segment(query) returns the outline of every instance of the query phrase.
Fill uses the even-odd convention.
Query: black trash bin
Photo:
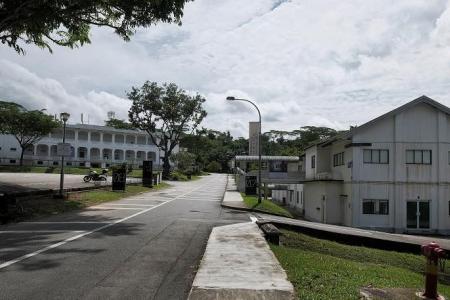
[[[112,177],[112,190],[115,191],[125,191],[126,187],[126,181],[127,169],[126,165],[121,165],[121,166],[113,168]]]
[[[6,193],[1,193],[0,191],[0,219],[1,223],[5,223],[6,222],[8,217],[8,213],[9,199]]]

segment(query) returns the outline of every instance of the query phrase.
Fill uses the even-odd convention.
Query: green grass
[[[0,172],[9,172],[32,173],[47,173],[60,174],[60,168],[58,167],[28,166],[22,166],[24,167],[16,166],[0,166]],[[83,175],[87,175],[91,170],[96,172],[100,174],[102,172],[102,168],[77,167],[66,166],[64,169],[64,173],[66,174]],[[132,172],[128,173],[127,176],[130,177],[142,178],[142,169],[133,169]],[[111,168],[109,168],[108,176],[112,174]]]
[[[424,256],[348,245],[312,237],[299,233],[283,230],[282,246],[271,245],[272,250],[287,273],[289,279],[294,285],[298,299],[359,299],[359,288],[365,286],[372,285],[377,288],[386,288],[390,287],[423,289],[424,285],[424,277],[422,273],[425,265]],[[440,276],[439,292],[446,297],[450,296],[450,269],[447,265],[444,274]]]
[[[258,201],[256,196],[245,195],[245,193],[241,193],[242,196],[245,204],[247,207],[266,212],[280,215],[292,218],[293,217],[291,213],[282,207],[269,200],[264,200],[263,198],[261,204],[258,204]]]
[[[20,203],[23,208],[23,212],[11,212],[10,221],[22,221],[44,216],[53,215],[65,212],[81,209],[106,202],[115,201],[127,197],[142,193],[156,191],[169,187],[170,185],[164,182],[152,188],[145,187],[138,185],[127,185],[125,192],[120,192],[112,191],[110,187],[102,189],[70,193],[67,200],[54,199],[50,197],[46,197],[34,198],[30,200],[21,200]]]

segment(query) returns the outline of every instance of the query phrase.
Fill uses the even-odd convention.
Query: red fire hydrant
[[[425,292],[421,296],[427,299],[435,299],[439,300],[444,298],[439,295],[437,291],[437,281],[439,260],[445,258],[445,250],[441,248],[436,242],[432,242],[428,244],[421,247],[422,254],[427,258],[425,283]]]

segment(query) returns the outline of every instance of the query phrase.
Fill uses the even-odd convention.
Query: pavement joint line
[[[58,247],[88,235],[102,230],[123,222],[152,210],[186,195],[204,187],[207,184],[203,184],[177,197],[167,201],[159,204],[155,206],[141,211],[126,217],[105,225],[86,232],[81,233],[75,236],[73,236],[57,243],[55,243],[28,254],[22,256],[12,260],[7,261],[1,264],[0,265],[0,270],[12,265],[47,251]]]

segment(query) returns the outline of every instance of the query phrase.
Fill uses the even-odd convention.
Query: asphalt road
[[[55,190],[59,189],[60,183],[60,174],[32,173],[0,173],[0,192],[10,193],[41,190],[47,190],[51,189]],[[89,187],[101,185],[111,185],[111,176],[107,176],[107,181],[103,182],[99,181],[86,183],[83,180],[84,175],[65,174],[64,179],[64,189]],[[127,182],[139,182],[142,180],[135,178],[127,178]]]
[[[186,183],[174,183],[171,188],[157,192],[142,194],[118,201],[107,203],[74,213],[63,214],[43,219],[4,226],[0,226],[0,299],[186,299],[212,227],[216,226],[250,220],[248,214],[224,210],[219,206],[226,186],[226,175],[209,175],[197,181]]]

